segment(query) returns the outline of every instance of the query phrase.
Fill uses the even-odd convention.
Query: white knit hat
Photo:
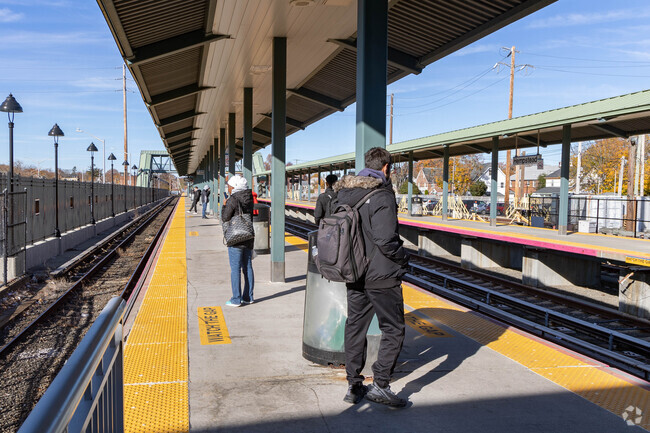
[[[242,191],[246,189],[248,189],[248,185],[247,180],[243,177],[241,175],[237,174],[228,181],[228,185],[230,185],[233,189],[233,193],[235,192]]]

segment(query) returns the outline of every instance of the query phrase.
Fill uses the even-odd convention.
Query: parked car
[[[505,207],[504,203],[497,203],[497,215],[503,215],[505,211]],[[489,214],[490,212],[490,203],[486,203],[486,206],[484,214]]]
[[[437,200],[433,199],[428,199],[430,200],[426,200],[423,204],[423,208],[428,211],[433,211],[438,202]]]

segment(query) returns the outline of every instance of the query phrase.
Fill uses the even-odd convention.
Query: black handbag
[[[238,212],[230,220],[223,223],[223,241],[226,246],[230,247],[249,240],[254,239],[254,229],[252,221],[252,216],[249,214],[244,214],[242,210],[241,203],[238,202]]]

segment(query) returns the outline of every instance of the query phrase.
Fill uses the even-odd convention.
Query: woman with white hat
[[[253,295],[254,281],[254,276],[252,264],[252,256],[254,245],[254,239],[251,239],[229,246],[228,250],[231,273],[231,281],[232,295],[231,299],[226,302],[226,306],[238,307],[244,304],[252,304],[254,301]],[[238,174],[232,177],[228,182],[228,188],[230,195],[222,209],[222,225],[231,220],[235,214],[241,211],[244,214],[253,215],[254,205],[252,191],[248,186],[247,180]],[[242,271],[244,276],[244,283],[243,294],[241,288],[241,277]]]

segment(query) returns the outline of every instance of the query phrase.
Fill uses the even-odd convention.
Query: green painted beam
[[[204,30],[200,29],[162,40],[137,48],[133,50],[134,55],[127,59],[130,65],[138,65],[155,60],[192,48],[204,45],[220,40],[231,38],[227,35],[215,34],[206,35]]]
[[[289,89],[286,91],[290,94],[292,94],[319,104],[337,111],[343,111],[344,107],[342,106],[342,102],[330,97],[314,91],[304,88],[297,89]]]
[[[194,94],[199,93],[206,90],[213,89],[215,87],[203,86],[199,86],[195,83],[190,85],[180,87],[166,92],[151,96],[151,100],[146,103],[150,106],[154,106],[162,104],[169,102]]]
[[[418,58],[410,55],[399,50],[389,47],[387,49],[387,63],[392,66],[402,70],[408,72],[418,75],[422,72],[423,68],[420,64]],[[327,41],[351,50],[357,53],[357,45],[356,40],[328,39]]]
[[[197,112],[193,110],[184,112],[160,120],[160,122],[156,125],[160,127],[165,127],[182,121],[196,117],[205,113],[201,112]]]

